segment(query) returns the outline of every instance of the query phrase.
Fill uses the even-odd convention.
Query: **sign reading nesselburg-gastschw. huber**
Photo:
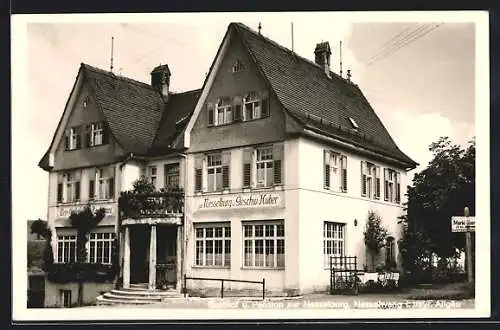
[[[199,210],[219,209],[248,208],[282,207],[283,197],[282,193],[273,192],[271,193],[243,194],[235,194],[220,196],[201,197],[197,199],[198,207]]]

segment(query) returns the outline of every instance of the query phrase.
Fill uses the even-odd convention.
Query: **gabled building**
[[[165,65],[154,68],[149,85],[82,64],[72,91],[51,145],[39,165],[50,173],[49,222],[57,238],[54,242],[55,259],[59,262],[72,261],[75,235],[67,220],[70,212],[89,202],[96,207],[107,207],[108,213],[94,233],[90,235],[90,262],[108,262],[106,241],[119,234],[123,286],[148,282],[150,288],[158,287],[159,277],[165,277],[179,289],[182,275],[249,280],[266,279],[266,287],[275,290],[302,292],[325,289],[329,282],[328,261],[332,255],[357,256],[362,269],[366,254],[363,239],[364,228],[369,210],[378,213],[392,236],[379,262],[396,262],[398,257],[395,243],[402,233],[397,219],[401,215],[408,171],[418,165],[399,149],[357,85],[329,70],[331,51],[328,43],[319,43],[314,50],[315,63],[306,59],[239,23],[231,23],[201,89],[179,94],[169,93],[170,69]],[[140,212],[131,217],[118,207],[119,192],[129,190],[142,174],[158,188],[183,188],[184,209]],[[160,193],[150,199],[159,208],[168,204]],[[189,284],[195,287],[211,286],[210,282],[195,281]],[[231,283],[231,289],[246,288],[245,284]],[[171,269],[160,275],[157,269]]]

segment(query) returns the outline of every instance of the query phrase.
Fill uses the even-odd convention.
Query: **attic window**
[[[238,58],[232,68],[232,72],[235,73],[243,71],[244,67],[241,61]]]
[[[349,117],[349,120],[354,129],[358,129],[359,127],[355,120],[353,118]]]
[[[83,102],[83,108],[86,108],[89,102],[89,98],[87,97],[86,97]]]

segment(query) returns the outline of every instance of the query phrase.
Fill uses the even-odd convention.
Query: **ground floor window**
[[[244,223],[243,226],[244,262],[244,267],[263,268],[283,268],[285,265],[284,250],[285,252],[284,225],[283,221],[278,221],[270,221],[254,223]]]
[[[76,235],[57,235],[57,263],[68,263],[76,261]]]
[[[231,260],[231,229],[229,223],[206,223],[202,224],[195,224],[195,255],[195,266],[218,267],[229,267]]]
[[[60,294],[61,304],[62,307],[67,308],[71,307],[71,290],[60,290]]]
[[[107,264],[111,264],[112,260],[112,249],[114,237],[114,233],[90,233],[89,238],[89,255],[88,253],[90,263]]]
[[[341,223],[332,222],[328,222],[324,221],[324,264],[327,269],[330,265],[330,257],[335,256],[343,256],[345,253],[345,224]]]
[[[395,258],[394,253],[395,248],[394,237],[390,237],[392,236],[388,237],[387,236],[385,249],[386,255],[386,266],[391,267],[395,265]]]

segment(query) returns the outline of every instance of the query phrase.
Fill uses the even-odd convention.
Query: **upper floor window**
[[[248,121],[265,117],[269,115],[269,108],[268,91],[261,94],[253,91],[249,93],[244,97],[238,96],[233,97],[232,99],[228,97],[223,97],[218,100],[217,103],[207,102],[208,126],[217,126],[242,121]]]
[[[378,199],[380,198],[380,167],[372,163],[364,161],[361,161],[361,195],[369,198]]]
[[[201,155],[196,158],[195,163],[195,191],[206,191],[210,192],[221,191],[230,187],[230,181],[229,176],[230,172],[230,152],[220,152],[218,153],[214,153],[204,156]]]
[[[104,122],[96,122],[86,126],[86,141],[88,147],[95,146],[103,145],[108,143],[109,130],[107,124]]]
[[[80,191],[81,187],[80,183],[81,177],[81,170],[77,170],[75,171],[63,173],[58,175],[57,196],[57,203],[68,202],[75,202],[80,201]]]
[[[115,175],[114,166],[108,166],[110,167],[98,168],[96,171],[96,180],[97,184],[95,198],[104,200],[105,199],[110,199],[114,198],[115,187],[115,183],[114,179]]]
[[[392,202],[400,203],[400,174],[394,170],[387,167],[384,171],[384,188],[385,192],[384,196],[384,200]]]
[[[274,185],[281,185],[283,177],[283,166],[282,162],[283,158],[283,144],[276,144],[271,146],[266,146],[253,149],[244,150],[243,161],[243,188],[253,188],[270,187]]]
[[[70,128],[67,132],[65,137],[65,141],[66,147],[65,145],[66,150],[71,150],[80,149],[81,147],[81,126],[77,126]]]
[[[347,192],[347,157],[339,153],[327,150],[324,150],[324,185],[325,189],[336,191]]]
[[[149,166],[148,169],[148,178],[151,184],[156,187],[157,183],[157,166]]]
[[[179,163],[174,163],[172,164],[165,164],[164,168],[165,178],[165,188],[170,189],[175,189],[179,188],[180,176],[180,172]]]

